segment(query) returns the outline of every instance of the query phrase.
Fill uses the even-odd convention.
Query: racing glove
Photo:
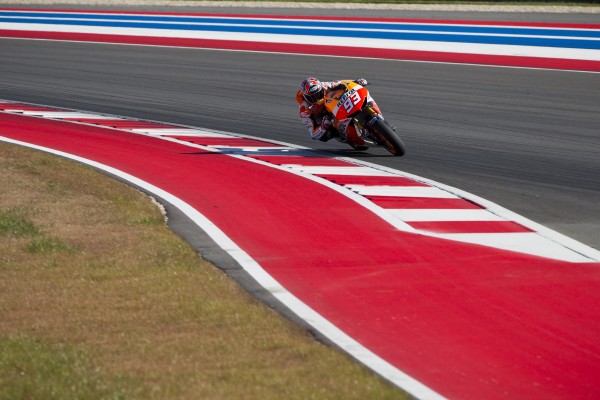
[[[367,80],[363,78],[358,78],[360,79],[355,80],[356,83],[362,86],[364,86],[368,85],[368,84]]]
[[[332,124],[332,123],[331,119],[327,117],[323,117],[321,124],[321,125],[324,130],[327,130]]]

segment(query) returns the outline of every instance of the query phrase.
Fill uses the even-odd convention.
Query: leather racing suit
[[[328,117],[328,114],[323,102],[316,103],[312,104],[306,101],[302,95],[302,92],[299,90],[296,95],[296,101],[299,106],[299,116],[306,127],[313,140],[327,141],[335,137],[339,140],[343,141],[336,129],[333,125],[325,126],[322,124],[324,117]],[[325,94],[333,87],[339,85],[342,81],[332,81],[330,82],[321,82],[324,88]],[[377,105],[369,94],[368,103],[380,113],[381,113]]]

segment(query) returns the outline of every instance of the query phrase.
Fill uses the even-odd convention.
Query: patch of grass
[[[0,210],[0,236],[27,237],[35,236],[39,234],[39,230],[32,221],[25,217],[26,211],[21,208],[12,208],[8,209],[4,209]]]
[[[53,156],[0,142],[0,179],[3,232],[0,237],[0,330],[0,352],[5,358],[0,367],[0,397],[35,399],[64,398],[193,399],[341,399],[405,399],[406,395],[340,352],[316,342],[312,336],[254,299],[221,271],[201,259],[191,247],[167,228],[160,210],[147,196],[90,168]]]
[[[66,345],[52,345],[41,340],[24,337],[1,337],[0,342],[0,400],[29,399],[91,399],[124,399],[126,393],[120,386],[119,379],[115,377],[104,377],[99,370],[91,364],[87,355],[83,352]]]
[[[52,253],[61,252],[72,253],[76,252],[76,249],[70,246],[65,244],[54,238],[50,237],[42,237],[38,238],[35,238],[30,241],[25,248],[28,253]]]
[[[30,253],[43,253],[66,252],[71,253],[77,251],[74,247],[67,245],[52,237],[44,236],[42,232],[29,217],[27,209],[23,207],[18,207],[2,210],[0,210],[0,236],[8,236],[16,238],[31,238],[25,247],[25,250]]]
[[[164,218],[153,217],[149,216],[143,216],[136,220],[132,220],[130,223],[134,225],[163,225],[164,223]]]

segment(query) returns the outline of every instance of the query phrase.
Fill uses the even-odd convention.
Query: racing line
[[[599,398],[600,367],[600,253],[485,200],[440,183],[352,159],[327,157],[320,153],[292,145],[202,129],[0,100],[0,140],[46,151],[83,162],[116,175],[178,207],[233,256],[250,275],[291,310],[368,367],[418,398],[489,399]],[[589,40],[578,30],[575,54],[597,56],[597,38],[593,29]],[[0,36],[36,37],[34,23],[23,30],[0,30]],[[598,60],[571,61],[566,62],[577,69],[598,71]],[[43,32],[46,39],[66,34]],[[105,17],[99,25],[115,23]],[[561,27],[567,32],[581,28]],[[80,34],[69,33],[72,41]],[[65,18],[61,12],[52,18]]]

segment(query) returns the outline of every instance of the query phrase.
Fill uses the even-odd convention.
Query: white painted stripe
[[[270,43],[275,42],[279,43],[323,45],[349,47],[361,47],[382,49],[448,52],[466,54],[502,55],[600,61],[600,51],[593,49],[560,48],[536,46],[483,44],[473,43],[457,43],[438,41],[397,40],[390,39],[346,38],[342,41],[337,37],[251,33],[221,32],[199,31],[183,31],[163,29],[99,27],[59,25],[8,23],[2,23],[3,29],[102,34],[112,34],[155,37],[227,40]]]
[[[196,21],[192,19],[184,21],[154,20],[150,21],[133,17],[116,20],[99,16],[98,18],[66,17],[57,18],[53,16],[19,16],[3,15],[2,19],[20,19],[25,18],[35,21],[50,21],[59,25],[70,21],[121,23],[157,24],[157,28],[142,28],[146,29],[162,29],[159,25],[197,26],[199,31],[204,27],[229,27],[280,29],[301,29],[307,31],[313,31],[317,36],[321,31],[346,32],[374,32],[420,34],[432,34],[436,35],[447,34],[457,36],[488,37],[534,38],[572,40],[600,41],[600,38],[585,36],[573,36],[526,34],[521,33],[516,34],[509,31],[488,33],[484,32],[473,32],[448,29],[428,30],[426,26],[443,27],[460,27],[466,25],[457,25],[443,24],[439,25],[427,24],[411,24],[411,26],[419,26],[423,29],[403,29],[399,26],[396,30],[389,27],[393,23],[386,23],[387,28],[369,27],[365,25],[377,25],[365,21],[356,23],[351,26],[321,25],[305,25],[311,20],[302,20],[268,19],[268,22],[281,21],[285,24],[264,24],[265,19],[249,18],[242,18],[246,22],[251,21],[255,23],[242,23],[239,18],[228,18],[229,22],[218,21],[214,22]],[[586,32],[586,29],[572,29],[572,31]],[[295,25],[289,23],[294,21],[303,23]],[[132,29],[128,27],[118,27],[122,29]],[[523,29],[532,29],[528,27],[519,27]],[[241,35],[248,32],[236,32]],[[545,30],[554,30],[549,27]],[[531,33],[535,33],[534,28]],[[337,36],[345,36],[341,34]]]
[[[235,259],[245,271],[251,275],[257,282],[293,312],[346,352],[381,376],[419,399],[426,400],[444,400],[444,397],[400,370],[365,347],[344,332],[296,297],[271,276],[254,260],[213,223],[197,210],[177,197],[151,184],[115,168],[87,159],[67,153],[0,136],[0,140],[11,143],[43,151],[81,162],[119,177],[163,199],[179,209],[212,238],[218,245]]]
[[[409,221],[413,222],[422,221],[505,221],[505,219],[486,210],[482,209],[406,209],[387,209],[391,213],[404,221]]]
[[[201,137],[222,138],[232,138],[235,136],[206,131],[191,129],[151,128],[137,128],[133,129],[130,129],[130,131],[138,133],[142,133],[150,135],[169,136]]]
[[[21,114],[29,116],[37,116],[45,118],[58,119],[70,118],[87,119],[116,119],[112,117],[103,116],[86,113],[75,112],[61,111],[45,111],[25,110],[21,110]]]
[[[423,177],[365,161],[348,158],[349,161],[359,162],[364,165],[390,172],[400,176],[434,186],[454,194],[458,197],[464,198],[485,208],[493,213],[501,216],[508,221],[513,221],[534,231],[535,233],[522,233],[484,234],[489,240],[495,234],[500,238],[513,234],[515,239],[519,235],[528,236],[537,234],[547,240],[538,242],[543,245],[542,249],[528,246],[512,246],[508,250],[519,251],[526,254],[538,255],[548,258],[554,258],[553,254],[566,254],[559,260],[567,260],[571,262],[600,262],[600,251],[535,222],[486,199],[457,188]],[[470,242],[475,244],[474,239],[466,240],[467,236],[461,236],[464,234],[450,234],[442,235],[433,233],[419,232],[425,235]],[[484,245],[495,247],[492,240]],[[394,218],[387,222],[393,223]],[[503,240],[497,242],[502,245]],[[530,246],[535,246],[534,241]]]
[[[289,165],[289,169],[300,172],[318,175],[335,175],[378,176],[395,176],[395,174],[390,173],[374,169],[374,168],[359,166],[340,167],[336,166],[311,166]]]
[[[288,147],[266,146],[235,146],[225,145],[214,144],[210,145],[201,145],[203,146],[211,148],[220,149],[235,149],[243,151],[255,151],[275,149],[279,150],[284,149],[289,149]]]
[[[570,262],[591,262],[590,258],[573,251],[558,243],[540,235],[534,232],[516,232],[512,233],[487,233],[435,234],[429,235],[446,239],[481,245],[548,258]]]
[[[435,187],[413,186],[372,186],[353,184],[343,185],[353,191],[361,195],[382,196],[405,197],[416,197],[439,198],[457,198],[457,196],[447,191],[445,191]]]
[[[32,110],[24,110],[23,107],[20,107],[16,106],[13,108],[5,108],[1,110],[0,111],[10,113],[25,113],[23,112],[28,111],[30,112]]]

